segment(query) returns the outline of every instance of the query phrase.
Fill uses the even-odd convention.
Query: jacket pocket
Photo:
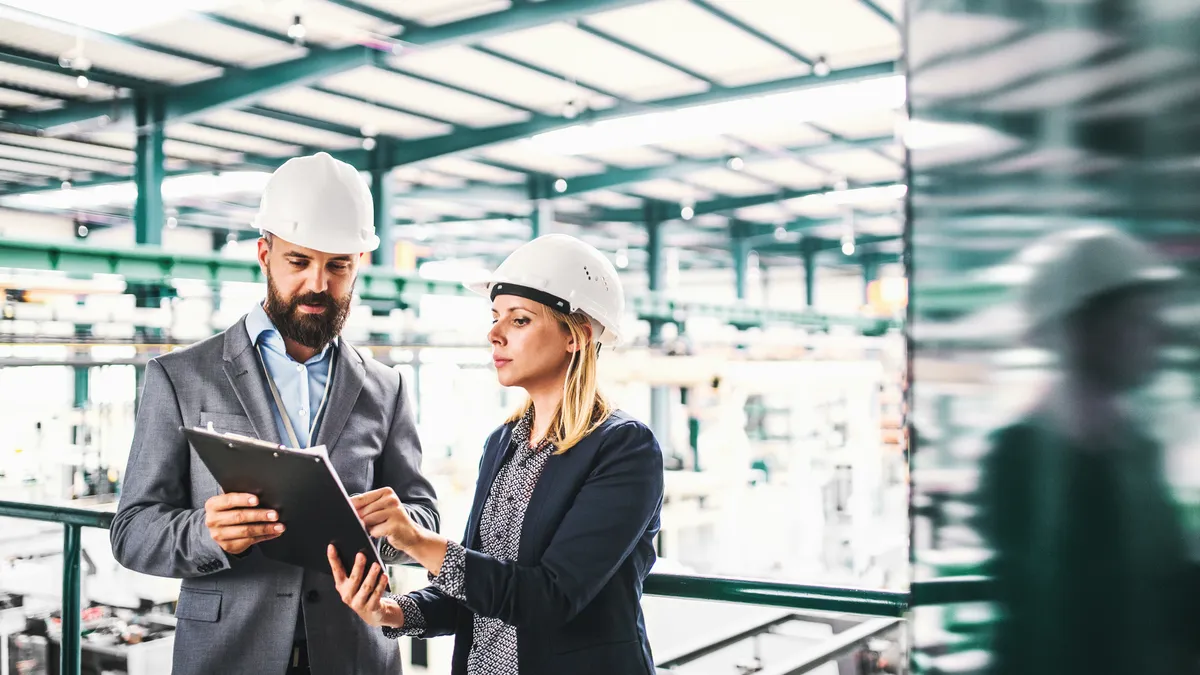
[[[199,426],[206,429],[209,423],[213,424],[213,429],[218,433],[233,433],[256,438],[257,435],[249,418],[245,416],[231,413],[219,413],[200,411]]]
[[[219,591],[205,591],[188,588],[181,588],[175,614],[177,619],[207,622],[215,622],[219,620],[223,594]]]

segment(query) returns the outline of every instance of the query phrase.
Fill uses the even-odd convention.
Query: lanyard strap
[[[330,354],[330,367],[329,376],[318,409],[311,419],[307,432],[306,444],[302,446],[299,441],[278,389],[262,356],[259,346],[255,344],[255,350],[257,354],[270,390],[280,416],[292,448],[306,448],[311,445],[313,432],[326,406],[329,390],[332,386],[333,382],[336,359],[334,354]]]

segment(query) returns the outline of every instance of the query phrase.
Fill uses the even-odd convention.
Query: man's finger
[[[380,524],[369,528],[368,532],[371,537],[378,538],[387,537],[390,528],[385,524]]]
[[[258,506],[258,499],[256,495],[245,493],[225,493],[213,497],[206,501],[206,509],[210,511],[223,511],[236,508],[253,507]]]
[[[387,494],[357,509],[360,519],[376,513],[389,511],[401,506],[400,500],[388,489]]]
[[[346,575],[335,546],[331,543],[327,548],[327,553],[336,585],[341,586],[346,579]]]
[[[373,591],[367,601],[367,607],[377,607],[381,604],[383,593],[389,589],[389,580],[387,574],[381,574],[377,582]]]
[[[353,606],[362,608],[370,606],[365,604],[375,588],[380,571],[379,564],[372,563],[366,577],[353,598],[354,602]]]
[[[235,508],[235,509],[219,511],[211,514],[208,519],[209,527],[259,523],[272,523],[278,521],[279,517],[276,511],[268,509]]]
[[[389,518],[389,514],[385,512],[377,512],[361,517],[363,524],[368,528],[379,524],[387,522]]]
[[[223,540],[228,547],[236,549],[240,548],[244,550],[249,547],[262,542],[277,538],[279,535],[274,534],[270,535],[229,540]]]
[[[360,552],[355,555],[355,562],[351,574],[349,578],[351,591],[351,595],[356,593],[361,584],[365,568],[365,556]]]
[[[267,536],[276,537],[282,535],[286,530],[286,526],[277,522],[276,524],[263,524],[220,526],[213,529],[215,539],[226,541],[230,541],[239,539],[263,537]]]

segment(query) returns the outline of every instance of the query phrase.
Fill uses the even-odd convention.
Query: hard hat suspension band
[[[498,295],[510,295],[525,298],[539,303],[566,314],[571,314],[574,310],[569,302],[554,295],[537,289],[510,283],[497,283],[491,288],[490,297],[493,301]]]

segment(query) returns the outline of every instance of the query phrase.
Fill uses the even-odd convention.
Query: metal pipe
[[[60,675],[81,675],[81,561],[82,545],[80,524],[64,524],[64,553],[62,577],[62,595],[60,661]]]

